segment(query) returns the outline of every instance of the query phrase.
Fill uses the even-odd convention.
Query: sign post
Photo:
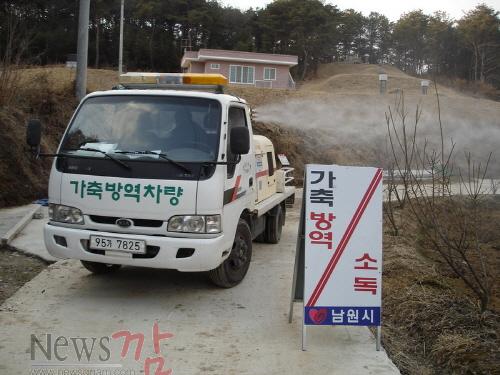
[[[302,350],[306,349],[306,327],[310,325],[342,325],[377,326],[377,350],[380,350],[382,249],[382,170],[377,168],[363,167],[349,167],[333,165],[307,165],[304,186],[304,196],[302,206],[297,244],[297,251],[289,319],[291,323],[293,302],[303,300],[303,325]]]

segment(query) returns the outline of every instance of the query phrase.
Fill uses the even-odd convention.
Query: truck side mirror
[[[28,121],[26,133],[26,141],[29,146],[34,148],[39,146],[41,142],[41,133],[42,129],[41,122],[37,119],[32,119]]]
[[[39,154],[41,139],[42,127],[41,122],[37,119],[32,119],[28,121],[26,132],[26,141],[32,152],[37,155]]]
[[[230,132],[230,149],[233,154],[238,155],[248,154],[250,149],[250,137],[248,128],[241,126],[237,126],[232,128]]]

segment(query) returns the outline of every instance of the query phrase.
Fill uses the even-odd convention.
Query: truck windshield
[[[202,98],[167,96],[123,95],[110,95],[90,98],[83,103],[75,117],[64,139],[60,152],[102,158],[107,154],[126,161],[145,158],[161,160],[158,154],[162,154],[175,161],[193,162],[217,160],[221,114],[221,104],[215,100]]]

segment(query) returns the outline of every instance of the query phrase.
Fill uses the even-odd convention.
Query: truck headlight
[[[212,215],[208,216],[205,216],[206,229],[206,233],[220,233],[221,231],[221,216],[219,215]]]
[[[189,215],[187,216],[175,216],[170,219],[168,225],[168,231],[174,232],[197,233],[221,233],[221,224],[220,215],[211,215],[207,216],[195,215]]]
[[[77,208],[67,206],[63,205],[53,204],[49,204],[49,219],[53,221],[71,224],[84,224],[84,218],[82,212]]]

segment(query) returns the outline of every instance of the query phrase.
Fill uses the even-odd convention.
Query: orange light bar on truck
[[[222,85],[224,86],[228,84],[227,78],[221,74],[214,74],[186,73],[183,77],[184,84],[212,85]]]
[[[121,74],[119,81],[121,85],[125,85],[129,84],[160,85],[219,85],[225,86],[228,82],[226,77],[220,74],[185,73],[150,73],[134,72],[132,73]]]

